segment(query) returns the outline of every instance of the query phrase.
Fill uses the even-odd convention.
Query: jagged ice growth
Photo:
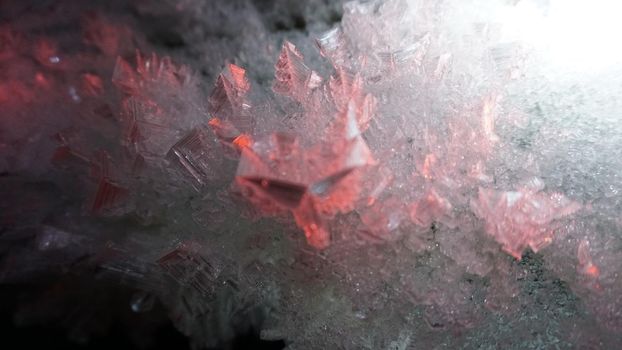
[[[294,39],[270,37],[258,26],[256,57],[240,55],[210,64],[222,71],[206,82],[197,63],[186,65],[156,54],[138,33],[102,15],[88,15],[82,23],[83,52],[62,51],[63,42],[43,37],[26,40],[9,25],[0,28],[1,64],[15,69],[0,68],[0,168],[4,173],[53,182],[67,202],[80,201],[59,212],[49,209],[59,200],[54,193],[33,191],[23,180],[9,176],[2,179],[3,197],[16,199],[1,205],[3,221],[13,227],[3,234],[2,282],[8,283],[47,266],[94,266],[141,291],[131,305],[138,312],[160,299],[178,328],[198,346],[213,345],[231,337],[239,323],[261,327],[264,339],[285,339],[290,348],[474,348],[477,339],[488,339],[494,347],[538,348],[535,337],[505,344],[510,333],[486,328],[498,323],[529,330],[529,322],[515,315],[539,314],[525,289],[534,260],[578,297],[585,313],[579,320],[548,315],[542,323],[562,347],[616,344],[622,325],[622,192],[622,128],[619,123],[621,82],[620,64],[582,72],[558,65],[535,43],[511,36],[503,19],[511,11],[544,9],[547,5],[536,1],[473,1],[391,0],[345,2],[341,21],[328,31]],[[230,21],[258,16],[252,5],[227,10]],[[36,248],[12,249],[11,241],[26,234],[36,242]],[[192,0],[177,8],[185,16],[192,16]],[[218,45],[197,48],[208,56]],[[157,11],[157,5],[143,5],[142,12]],[[264,79],[266,69],[273,71],[273,79]],[[34,200],[38,207],[25,212]]]

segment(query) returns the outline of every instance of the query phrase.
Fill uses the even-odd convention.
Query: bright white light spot
[[[548,5],[542,6],[535,0],[522,0],[514,6],[505,8],[499,15],[504,29],[504,35],[507,40],[519,40],[533,46],[546,60],[560,68],[584,71],[597,71],[622,63],[622,46],[619,41],[622,33],[622,0],[550,0]]]

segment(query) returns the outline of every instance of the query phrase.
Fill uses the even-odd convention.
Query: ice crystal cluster
[[[148,18],[166,18],[168,11],[181,19],[174,24],[192,49],[171,58],[151,52],[159,49],[139,22],[106,8],[91,12],[74,5],[56,5],[56,11],[66,13],[68,31],[44,35],[16,20],[0,26],[0,156],[2,284],[17,284],[53,270],[61,281],[71,274],[94,274],[96,279],[125,284],[138,291],[130,300],[133,312],[148,312],[158,300],[176,325],[198,348],[222,344],[244,329],[257,328],[265,340],[284,339],[289,349],[595,348],[616,346],[622,326],[621,172],[620,69],[581,74],[561,71],[528,43],[508,39],[496,13],[511,10],[523,2],[477,1],[388,0],[345,2],[339,22],[322,25],[320,1],[301,6],[310,33],[295,30],[271,31],[266,21],[287,2],[276,2],[274,13],[262,11],[260,2],[136,2],[135,12]],[[94,332],[92,323],[80,320],[67,326],[76,339],[84,339]],[[48,317],[24,305],[15,318],[24,325]],[[42,11],[22,16],[45,27]],[[79,311],[87,315],[94,306],[82,305]]]

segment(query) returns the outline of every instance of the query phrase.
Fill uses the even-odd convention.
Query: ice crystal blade
[[[215,153],[216,151],[209,142],[208,136],[205,129],[195,129],[182,139],[175,144],[170,150],[167,155],[167,159],[194,180],[197,189],[204,186],[211,180],[216,178],[216,171],[214,168],[217,162]]]
[[[255,123],[250,111],[250,103],[247,97],[250,86],[244,69],[230,63],[219,76],[208,100],[208,112],[215,118],[229,123],[241,132],[252,132]]]
[[[304,64],[304,59],[302,55],[295,46],[291,42],[285,41],[282,47],[281,53],[275,67],[275,81],[272,89],[277,93],[290,97],[298,101],[305,100],[310,91],[320,85],[321,78]]]
[[[537,251],[551,243],[553,239],[554,229],[547,227],[553,222],[579,210],[580,205],[559,194],[555,193],[548,195],[542,192],[518,191],[501,192],[479,188],[479,203],[473,202],[473,209],[476,214],[486,220],[486,231],[491,235],[502,245],[503,249],[519,259],[524,249],[528,246],[533,250]]]

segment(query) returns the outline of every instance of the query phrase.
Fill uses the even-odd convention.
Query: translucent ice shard
[[[338,213],[346,213],[353,210],[360,196],[362,169],[376,163],[362,135],[367,128],[374,113],[376,101],[371,94],[364,93],[362,79],[357,75],[352,75],[344,69],[338,68],[336,77],[331,78],[328,89],[321,94],[312,94],[313,90],[321,84],[322,80],[304,64],[302,56],[293,44],[285,41],[276,68],[276,77],[272,91],[301,102],[309,127],[321,126],[317,139],[311,134],[300,135],[300,139],[292,134],[278,132],[265,139],[259,139],[243,150],[235,182],[244,189],[245,196],[265,213],[284,210],[292,213],[298,226],[304,231],[310,245],[320,248],[326,247],[330,241],[325,221]],[[220,122],[209,123],[221,128],[221,134],[228,130],[231,138],[238,133],[233,126],[224,128]]]
[[[151,56],[143,57],[138,51],[136,54],[136,70],[129,63],[120,57],[117,60],[113,73],[112,82],[127,94],[138,96],[149,96],[170,88],[181,88],[192,85],[193,77],[189,69],[185,65],[178,66],[173,63],[169,57],[160,58],[154,52]]]
[[[348,212],[352,210],[359,196],[360,188],[358,170],[374,163],[371,153],[361,136],[356,136],[351,139],[344,139],[332,145],[319,145],[309,150],[302,150],[296,136],[285,133],[274,133],[269,138],[255,141],[250,148],[243,149],[236,176],[236,183],[243,188],[246,197],[265,213],[275,213],[281,210],[292,212],[297,224],[305,233],[309,243],[316,247],[325,247],[329,241],[329,234],[325,225],[325,217],[334,215],[338,212]]]
[[[366,172],[361,180],[361,188],[364,195],[365,195],[363,203],[364,205],[369,206],[373,205],[378,199],[381,196],[394,180],[394,174],[386,167],[381,165],[373,168]]]
[[[208,124],[211,128],[220,141],[226,144],[232,144],[234,139],[238,137],[242,134],[232,123],[226,120],[222,120],[219,118],[212,118]]]
[[[344,67],[347,63],[348,54],[346,50],[346,42],[341,28],[337,27],[327,32],[318,38],[316,39],[316,43],[320,50],[321,55],[329,59],[335,68]]]
[[[172,124],[173,122],[159,105],[154,101],[149,99],[136,97],[132,96],[124,100],[123,107],[122,119],[124,126],[125,139],[126,145],[131,147],[149,156],[157,155],[158,156],[166,154],[170,147],[180,137],[178,127]]]
[[[169,57],[160,58],[154,53],[148,57],[144,57],[137,51],[136,58],[136,70],[138,74],[144,82],[153,81],[158,81],[180,87],[189,83],[192,78],[189,69],[185,66],[178,66],[174,64]]]
[[[283,180],[287,180],[298,183],[306,183],[309,175],[303,171],[305,159],[305,155],[300,147],[297,136],[292,134],[279,132],[271,135],[266,139],[260,139],[253,143],[252,148],[245,152],[246,157],[240,164],[238,168],[238,176],[242,176],[262,174],[263,177],[272,177]]]
[[[287,210],[291,210],[298,207],[307,189],[301,167],[303,164],[298,151],[296,138],[286,134],[278,133],[271,136],[268,141],[260,141],[254,144],[252,148],[242,150],[242,154],[236,176],[238,183],[251,189],[249,200],[256,202],[266,200]]]
[[[400,66],[407,65],[411,66],[419,70],[430,44],[430,35],[426,34],[418,41],[404,48],[389,52],[382,52],[378,53],[379,58],[382,60],[387,70],[394,73]]]
[[[339,212],[346,213],[354,209],[355,204],[359,198],[361,190],[361,172],[364,168],[375,164],[374,158],[362,137],[358,136],[353,139],[337,142],[326,149],[320,148],[308,153],[307,163],[312,175],[309,184],[309,189],[322,212],[329,216],[334,215]]]
[[[220,74],[208,100],[208,111],[213,118],[217,118],[222,121],[230,124],[241,133],[249,133],[253,131],[254,125],[254,120],[250,113],[250,103],[247,97],[250,86],[244,69],[233,64],[228,64],[221,74]]]
[[[188,68],[184,66],[176,66],[168,57],[160,58],[154,54],[144,57],[139,53],[136,53],[136,69],[132,68],[127,62],[120,58],[117,61],[112,81],[125,95],[122,106],[121,117],[124,138],[123,144],[132,154],[141,156],[150,163],[157,162],[163,158],[174,144],[192,129],[205,122],[205,111],[201,104],[197,102],[200,95],[196,81]]]
[[[167,160],[182,170],[193,179],[193,185],[197,190],[206,185],[210,179],[214,179],[217,175],[215,167],[217,164],[217,157],[213,148],[209,141],[207,130],[198,128],[193,130],[186,136],[174,145],[167,154]]]
[[[291,42],[285,41],[283,45],[279,58],[276,65],[275,80],[273,87],[274,92],[290,97],[298,101],[304,101],[311,90],[320,86],[322,79],[313,71],[305,65],[303,56]]]
[[[486,232],[502,245],[504,250],[518,259],[520,259],[524,250],[529,247],[535,252],[551,243],[553,238],[555,229],[550,223],[572,214],[580,209],[580,205],[570,200],[558,193],[549,194],[536,192],[529,189],[522,189],[518,191],[501,192],[480,187],[478,200],[470,203],[475,214],[486,221]]]
[[[365,132],[368,128],[376,109],[377,102],[373,95],[364,92],[362,78],[358,75],[352,75],[342,68],[338,68],[336,76],[331,76],[329,83],[329,90],[332,101],[340,114],[339,120],[344,124],[340,126],[345,128],[347,138],[352,138],[360,133]]]
[[[341,161],[340,167],[344,169],[354,169],[366,166],[376,164],[371,151],[365,142],[362,137],[358,136],[347,142],[343,150],[342,157],[338,158],[339,161]]]
[[[355,169],[351,168],[346,168],[311,184],[309,188],[310,193],[319,197],[325,196],[329,194],[339,182],[349,175]]]
[[[337,68],[335,76],[331,76],[329,82],[330,93],[334,103],[338,110],[344,110],[351,99],[358,99],[362,93],[362,87],[363,83],[361,78],[359,75],[353,74],[345,68]]]

